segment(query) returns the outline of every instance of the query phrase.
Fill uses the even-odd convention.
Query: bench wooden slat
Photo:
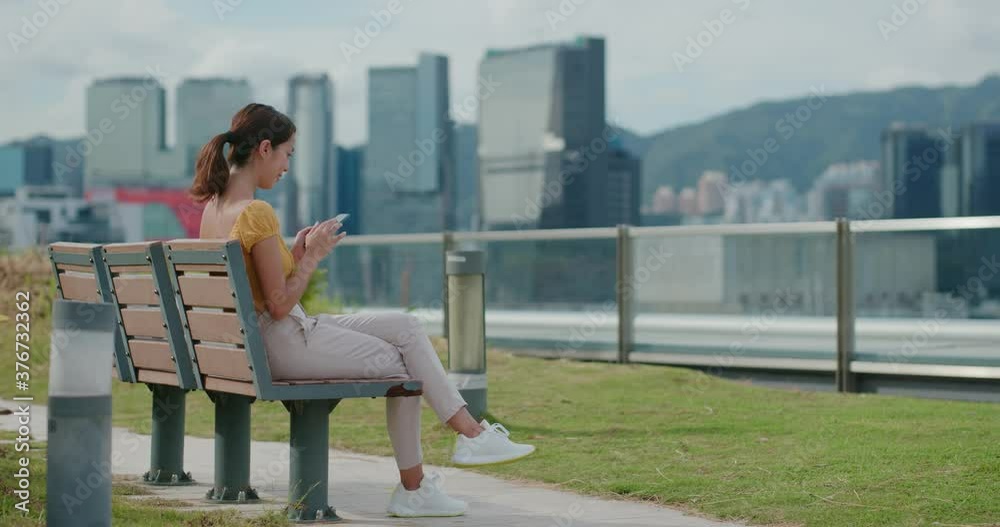
[[[139,304],[159,306],[159,300],[158,295],[154,293],[155,287],[151,274],[144,276],[119,276],[113,278],[115,294],[117,297],[119,304]]]
[[[110,271],[117,274],[126,273],[151,273],[150,266],[146,265],[118,265],[114,266],[110,266]]]
[[[204,377],[204,387],[205,391],[212,391],[239,394],[253,397],[257,396],[255,388],[252,383],[242,382],[213,377]]]
[[[229,240],[227,239],[175,239],[165,243],[173,251],[191,250],[206,251],[217,251],[222,249]]]
[[[130,339],[129,344],[134,366],[140,368],[172,372],[176,372],[176,367],[174,363],[172,354],[169,344],[165,341],[150,341]]]
[[[240,331],[240,321],[235,313],[214,312],[187,310],[187,315],[192,339],[210,342],[219,342],[235,344],[242,344],[244,340],[243,335]]]
[[[81,274],[60,273],[59,282],[61,286],[63,297],[68,300],[75,300],[89,302],[101,302],[102,300],[98,290],[96,276],[92,274],[87,275]]]
[[[82,254],[90,254],[93,249],[98,246],[95,244],[68,242],[57,242],[50,245],[53,252],[61,253]]]
[[[116,243],[103,245],[104,251],[110,254],[125,253],[132,253],[136,252],[145,254],[146,248],[150,245],[157,242],[147,241],[142,242]]]
[[[58,270],[63,271],[68,271],[82,273],[88,273],[92,274],[94,272],[94,268],[91,266],[78,265],[62,263],[57,263],[56,266]]]
[[[155,384],[175,386],[179,386],[179,382],[175,373],[171,373],[159,371],[142,369],[136,369],[137,378],[138,382],[151,384]]]
[[[137,336],[161,338],[165,338],[166,332],[162,316],[159,309],[129,307],[121,310],[122,318],[127,336]]]
[[[245,349],[241,348],[232,348],[202,344],[196,344],[195,350],[200,372],[205,375],[224,378],[233,380],[252,381],[252,372],[249,367]]]
[[[228,277],[184,275],[178,277],[178,284],[182,294],[182,300],[185,306],[228,308],[235,308],[235,299],[231,290]]]

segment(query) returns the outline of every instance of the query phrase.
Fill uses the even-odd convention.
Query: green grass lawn
[[[704,515],[758,524],[841,526],[1000,525],[1000,406],[992,404],[777,390],[714,378],[695,371],[656,366],[599,364],[523,358],[493,351],[489,357],[490,407],[494,417],[514,431],[515,439],[537,444],[539,452],[523,461],[477,471],[505,478],[546,482],[567,490],[600,496],[647,501],[681,508]],[[331,442],[334,447],[389,456],[382,400],[344,400],[331,416]],[[114,382],[114,423],[148,433],[150,426],[150,397],[147,388]],[[288,441],[288,416],[280,403],[253,404],[253,435],[258,440]],[[454,437],[424,408],[424,449],[427,463],[447,463]],[[203,392],[188,395],[188,434],[203,436],[213,435],[212,406]],[[44,391],[45,350],[39,349],[32,392],[39,398]],[[47,347],[46,318],[39,312],[33,343],[39,348]],[[0,370],[11,372],[12,355],[0,353]],[[11,381],[0,383],[0,396],[14,395]],[[3,342],[12,342],[11,328],[4,324]]]

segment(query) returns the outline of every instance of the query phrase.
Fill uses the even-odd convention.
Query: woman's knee
[[[395,332],[396,344],[400,346],[405,346],[419,339],[426,338],[426,334],[419,318],[409,313],[394,314],[393,325]]]

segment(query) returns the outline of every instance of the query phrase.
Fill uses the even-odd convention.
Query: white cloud
[[[341,142],[358,143],[366,136],[366,71],[371,65],[412,64],[422,49],[450,56],[453,101],[473,92],[479,62],[486,48],[526,45],[545,39],[567,39],[583,33],[606,36],[609,116],[644,133],[695,120],[758,101],[803,94],[811,85],[824,83],[837,92],[919,83],[946,84],[973,82],[996,69],[995,58],[1000,50],[1000,5],[993,0],[929,1],[886,43],[876,25],[902,0],[847,0],[833,4],[791,0],[750,0],[745,12],[735,0],[713,0],[695,3],[678,0],[580,1],[574,13],[553,28],[545,14],[569,0],[403,1],[404,10],[358,55],[346,61],[341,50],[387,1],[367,1],[361,9],[323,3],[283,6],[280,19],[245,2],[220,22],[213,11],[201,5],[190,13],[168,0],[77,0],[70,3],[17,54],[8,46],[0,52],[0,99],[5,102],[0,127],[0,141],[44,132],[63,137],[83,133],[83,90],[96,77],[142,73],[148,65],[157,65],[168,74],[170,87],[184,77],[222,75],[249,78],[258,100],[285,107],[287,78],[298,71],[327,71],[335,82],[335,135]],[[735,19],[687,71],[677,74],[670,56],[727,7],[736,13]],[[0,2],[0,32],[19,31],[22,17],[38,9],[33,2]]]

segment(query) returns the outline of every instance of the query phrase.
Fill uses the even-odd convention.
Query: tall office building
[[[969,123],[963,130],[961,141],[961,153],[958,157],[961,168],[959,185],[961,214],[970,216],[991,215],[1000,215],[1000,122]]]
[[[641,186],[640,182],[641,164],[640,159],[627,150],[616,145],[609,151],[608,162],[608,172],[606,180],[605,205],[602,210],[606,216],[600,221],[605,224],[615,225],[619,224],[640,225],[640,196]],[[722,201],[720,196],[719,203],[720,213],[722,206]]]
[[[304,226],[328,219],[334,214],[337,202],[336,191],[336,177],[333,150],[333,84],[326,74],[295,76],[289,82],[289,116],[296,125],[296,145],[289,172],[291,183],[284,188],[285,198],[281,204],[284,211],[286,233],[293,234]]]
[[[193,177],[197,156],[204,144],[217,135],[229,130],[232,118],[237,111],[253,101],[249,83],[244,79],[206,78],[205,79],[185,79],[177,89],[176,106],[176,148],[182,169],[187,177]]]
[[[332,149],[335,157],[337,193],[338,201],[334,209],[334,214],[347,213],[351,216],[344,222],[341,231],[353,235],[363,232],[361,205],[361,182],[364,163],[364,145],[350,148],[336,146]],[[364,303],[368,300],[365,295],[366,284],[370,284],[369,269],[361,259],[370,252],[367,247],[351,246],[340,246],[326,261],[328,273],[328,286],[327,293],[330,298],[336,298],[346,303]]]
[[[369,142],[366,150],[362,194],[363,223],[366,234],[389,233],[438,232],[454,227],[455,163],[453,153],[453,132],[448,110],[448,58],[439,55],[421,54],[415,67],[393,67],[373,68],[369,70],[368,116]]]
[[[84,183],[86,188],[126,185],[130,186],[184,184],[185,180],[173,152],[166,147],[166,96],[164,90],[154,78],[127,77],[97,80],[88,87],[86,97],[86,124],[87,134],[78,148],[86,157]]]
[[[52,167],[53,151],[51,141],[47,138],[40,138],[24,142],[18,142],[0,146],[0,196],[14,196],[18,188],[25,186],[45,186],[54,184]]]
[[[456,187],[455,196],[455,230],[479,230],[480,206],[477,145],[478,141],[478,130],[475,124],[463,124],[455,127],[454,132],[455,170],[456,177],[455,182]]]
[[[882,132],[882,166],[883,170],[881,188],[888,201],[885,205],[887,218],[920,218],[939,217],[941,213],[941,173],[944,163],[947,147],[939,136],[927,128],[920,126],[894,125]]]
[[[488,50],[480,65],[479,78],[496,89],[481,95],[479,126],[479,149],[483,229],[591,227],[610,225],[610,220],[604,213],[605,180],[608,169],[608,132],[605,108],[605,44],[603,39],[582,37],[572,42],[540,45],[508,50]]]
[[[80,198],[84,193],[84,170],[87,160],[81,156],[73,159],[73,154],[78,146],[83,142],[84,138],[71,138],[52,141],[52,166],[53,184],[69,188],[71,197]]]
[[[350,234],[359,234],[363,231],[361,205],[361,188],[365,147],[361,146],[347,148],[339,146],[335,148],[336,158],[335,164],[336,170],[337,195],[338,200],[334,214],[347,213],[351,215],[341,230]]]

